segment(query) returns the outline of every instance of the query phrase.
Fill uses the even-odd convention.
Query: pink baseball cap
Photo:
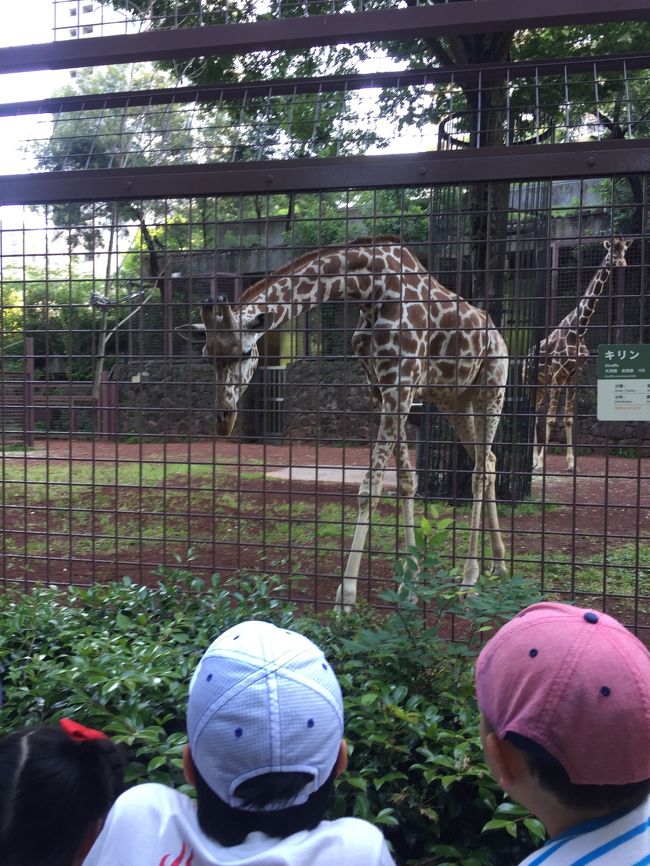
[[[574,784],[591,785],[623,785],[650,779],[650,652],[631,632],[609,615],[560,603],[543,602],[530,606],[502,627],[482,650],[476,665],[476,688],[479,707],[486,721],[502,740],[511,735],[514,745],[520,745],[522,737],[540,747],[561,764]]]

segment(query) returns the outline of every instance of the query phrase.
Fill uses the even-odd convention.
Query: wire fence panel
[[[379,591],[391,584],[396,563],[431,502],[454,523],[444,562],[466,572],[475,552],[481,570],[500,566],[501,551],[490,543],[487,505],[482,530],[472,523],[471,458],[489,443],[491,419],[500,420],[493,441],[504,571],[538,580],[545,594],[606,606],[638,629],[650,627],[650,424],[646,421],[598,421],[596,347],[647,344],[650,315],[647,305],[647,176],[613,178],[454,184],[300,193],[52,204],[38,208],[3,208],[0,265],[2,318],[0,382],[3,537],[0,558],[4,588],[29,587],[37,581],[86,584],[128,576],[139,582],[154,582],[157,569],[189,564],[197,572],[280,574],[290,596],[312,605],[331,606],[352,552],[360,597],[379,605]],[[557,385],[561,399],[541,464],[538,451],[546,434],[550,395],[537,406],[552,366],[550,335],[588,299],[582,354],[573,379]],[[486,358],[503,358],[509,379],[497,402],[487,403]],[[368,473],[377,502],[363,545],[359,540],[359,489]],[[379,495],[380,461],[371,444],[383,438],[390,447]],[[628,240],[623,261],[607,259],[618,237]],[[471,426],[461,410],[471,397]],[[566,431],[572,436],[575,458],[570,462]],[[500,351],[495,331],[503,336],[508,353]],[[414,489],[415,509],[404,507]],[[572,383],[576,400],[565,402]],[[414,471],[409,487],[407,456]]]
[[[12,141],[25,129],[29,138],[21,143],[26,171],[77,171],[155,166],[233,163],[420,152],[426,150],[447,151],[498,145],[573,145],[614,139],[632,141],[648,138],[650,55],[632,55],[625,57],[575,61],[512,64],[490,67],[490,74],[467,68],[252,83],[245,85],[153,88],[152,72],[134,73],[120,81],[126,92],[64,97],[29,103],[8,103],[0,107],[0,132]],[[34,116],[27,127],[23,118]]]

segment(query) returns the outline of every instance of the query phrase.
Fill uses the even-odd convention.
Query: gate
[[[282,366],[263,365],[258,367],[254,378],[250,386],[250,395],[247,399],[247,403],[245,411],[246,420],[251,422],[246,432],[255,440],[281,440],[284,433],[284,411],[286,380],[286,368]]]

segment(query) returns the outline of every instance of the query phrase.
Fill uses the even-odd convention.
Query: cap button
[[[584,620],[590,624],[594,624],[598,622],[599,618],[597,614],[591,611],[589,611],[584,614]]]

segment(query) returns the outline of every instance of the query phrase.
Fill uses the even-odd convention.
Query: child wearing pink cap
[[[545,602],[533,605],[502,627],[483,649],[476,665],[476,692],[481,715],[481,730],[486,760],[497,782],[513,799],[527,808],[545,825],[549,838],[544,847],[524,860],[520,866],[637,866],[650,863],[650,654],[645,646],[619,622],[603,613],[562,604]]]
[[[144,784],[131,789],[118,799],[83,866],[361,866],[395,866],[380,829],[357,818],[323,819],[334,781],[347,765],[347,750],[343,734],[343,702],[338,680],[321,650],[302,635],[266,622],[248,621],[226,631],[206,650],[191,679],[187,712],[188,744],[183,755],[186,780],[196,788],[197,804],[184,794],[159,784]]]

